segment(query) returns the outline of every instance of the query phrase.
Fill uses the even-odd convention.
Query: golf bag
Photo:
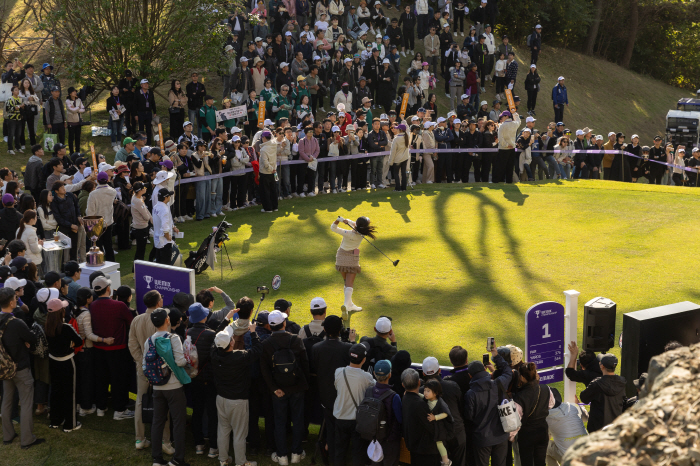
[[[191,269],[195,270],[195,274],[200,274],[209,267],[207,260],[209,255],[210,245],[213,237],[214,239],[215,247],[220,248],[229,237],[226,232],[226,229],[232,226],[229,222],[222,221],[218,226],[216,230],[211,233],[205,238],[196,251],[190,251],[189,256],[185,261],[185,267]]]

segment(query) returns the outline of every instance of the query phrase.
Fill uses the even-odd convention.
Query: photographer
[[[312,349],[311,365],[316,371],[316,379],[319,399],[323,407],[326,433],[326,440],[329,458],[334,458],[335,420],[333,416],[333,410],[337,392],[334,385],[336,369],[347,366],[350,361],[349,351],[352,346],[349,342],[341,340],[341,334],[343,330],[343,323],[340,317],[332,315],[325,318],[322,323],[323,329],[326,334],[326,339],[314,345]],[[355,330],[349,329],[349,341],[355,342]]]
[[[195,301],[201,304],[204,308],[209,309],[209,313],[206,319],[207,326],[213,330],[216,330],[230,310],[236,308],[235,304],[225,292],[216,286],[214,286],[207,289],[201,290],[196,296]],[[214,304],[214,299],[213,292],[218,293],[224,301],[225,307],[218,311],[212,311]]]
[[[583,383],[586,387],[595,379],[603,375],[599,367],[597,358],[595,353],[589,350],[585,350],[579,357],[579,349],[576,343],[572,341],[568,346],[571,356],[571,358],[565,372],[566,377],[570,380],[579,383]],[[577,361],[577,357],[581,367],[580,371],[576,369]]]
[[[373,337],[366,336],[361,338],[360,343],[364,343],[368,347],[367,356],[363,369],[373,373],[373,368],[375,363],[380,360],[386,359],[390,360],[392,356],[396,354],[398,350],[395,335],[392,328],[392,323],[390,318],[382,316],[377,321],[374,328],[376,335]]]

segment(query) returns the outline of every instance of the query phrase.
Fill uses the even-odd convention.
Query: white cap
[[[486,100],[482,100],[484,101],[481,101],[480,106],[487,105],[488,105],[488,102]]]
[[[217,347],[223,349],[227,349],[231,342],[231,335],[225,330],[217,333],[215,337],[214,341]]]
[[[241,140],[240,136],[236,136],[238,135],[232,137],[232,142],[240,141]]]
[[[98,165],[98,173],[101,172],[105,172],[109,170],[113,170],[114,168],[115,167],[105,162],[103,162]]]
[[[279,65],[280,67],[280,69],[286,67],[290,66],[289,65],[287,62],[283,62]]]
[[[389,64],[391,63],[389,59],[385,58],[384,60],[383,58],[382,64]]]
[[[186,120],[183,124],[183,128],[184,128],[189,125],[193,125],[192,124],[189,120],[187,122]]]
[[[575,135],[576,133],[576,136],[582,135],[586,134],[581,129],[577,129]]]
[[[461,120],[457,118],[454,121],[453,119],[453,124],[461,124]]]
[[[439,117],[437,121],[438,124],[446,121],[446,118],[442,117]]]
[[[608,135],[608,137],[613,136],[617,135],[616,134],[615,132],[609,132]]]
[[[536,119],[530,116],[529,115],[526,119],[526,123],[528,123],[536,121]]]
[[[423,360],[422,366],[422,370],[424,375],[433,375],[437,373],[440,369],[438,360],[434,357],[428,357]]]
[[[60,176],[59,181],[64,181],[69,179],[73,177],[70,175],[65,174]]]
[[[248,62],[248,58],[244,56],[240,58],[240,61],[243,62]]]
[[[633,134],[631,137],[631,139],[637,138],[638,140],[639,138],[640,137],[636,134]]]
[[[338,113],[338,117],[344,117],[346,116],[345,112],[342,111]]]
[[[684,148],[680,148],[676,151],[680,153],[681,152],[685,153],[685,149]]]
[[[380,333],[385,334],[383,333],[388,333],[391,331],[392,325],[391,321],[386,317],[380,317],[377,321],[375,325],[375,329]]]
[[[90,167],[86,167],[83,172],[83,174],[85,178],[89,177],[92,173],[92,168]]]
[[[10,288],[16,291],[18,288],[23,287],[27,284],[27,280],[25,279],[21,279],[14,277],[10,277],[5,280],[4,285],[5,288]]]
[[[143,84],[148,83],[150,82],[146,79],[142,79],[140,82],[140,84]]]
[[[351,63],[353,60],[350,58],[345,58],[344,61],[344,63]]]
[[[536,65],[535,64],[531,64],[530,66],[531,70],[532,68],[536,68]]]
[[[380,116],[380,120],[388,120],[388,115],[386,114],[381,114]]]
[[[262,41],[262,38],[258,37],[257,36],[254,40],[255,42]]]
[[[292,36],[292,33],[290,31],[286,31],[288,32],[285,32],[285,36]],[[303,35],[306,36],[306,34]]]
[[[447,117],[448,119],[453,116],[457,117],[456,116],[456,112],[455,111],[451,111],[447,113]]]
[[[691,152],[694,153],[700,151],[700,148],[696,147],[694,147]]]
[[[264,122],[264,126],[271,126],[275,124],[269,119],[265,119]]]
[[[522,132],[526,132],[530,133],[533,131],[530,128],[526,127],[524,128],[523,128]]]
[[[469,97],[469,95],[465,94],[462,94],[461,98],[462,100],[470,98]]]
[[[274,326],[278,325],[284,322],[288,315],[278,310],[273,310],[268,316],[268,321],[269,325]]]
[[[486,2],[487,4],[487,0],[481,0],[481,3],[485,4]]]
[[[176,175],[175,174],[175,173],[171,171],[162,170],[157,173],[155,178],[153,182],[153,184],[158,185],[171,178]]]
[[[413,116],[411,119],[412,122],[418,120],[420,120],[420,118],[416,116]]]
[[[240,133],[241,131],[241,129],[239,127],[235,126],[231,128],[231,134]]]
[[[43,288],[37,291],[36,297],[39,303],[46,303],[52,299],[57,299],[59,296],[59,291],[55,288]]]
[[[564,80],[566,79],[562,76],[560,76],[559,78],[558,76],[558,81]]]
[[[602,141],[604,139],[602,135],[598,135],[594,138],[597,140],[601,140]]]
[[[313,57],[313,61],[320,60],[321,60],[321,57],[317,55],[314,55]]]
[[[339,127],[337,126],[333,126],[331,131],[334,132],[339,132],[341,131]]]
[[[424,123],[424,129],[429,129],[432,125],[433,122],[431,121],[429,121]]]
[[[311,310],[318,309],[322,309],[327,308],[327,305],[325,301],[322,297],[316,297],[311,300],[310,304],[310,308]]]
[[[449,23],[445,23],[443,26],[443,28],[449,27],[450,26]]]
[[[542,28],[541,24],[537,24],[535,27],[535,29],[540,29]]]

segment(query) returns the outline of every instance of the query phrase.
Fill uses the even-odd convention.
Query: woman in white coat
[[[42,262],[42,257],[41,253],[42,249],[43,239],[39,239],[37,233],[35,225],[37,222],[37,211],[30,209],[25,211],[23,217],[20,221],[20,225],[16,233],[17,238],[23,241],[26,246],[25,258],[29,261],[33,263],[39,268]]]
[[[395,181],[395,191],[405,191],[407,187],[407,164],[410,159],[410,137],[406,131],[407,127],[402,123],[397,126],[399,132],[394,138],[391,145],[391,149],[389,157],[389,161],[392,171],[392,175]],[[401,174],[401,178],[399,182],[399,170]]]

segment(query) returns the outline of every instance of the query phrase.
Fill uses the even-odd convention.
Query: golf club
[[[382,251],[373,243],[370,241],[363,235],[358,231],[351,225],[348,223],[347,225],[351,227],[355,232],[361,235],[363,239],[364,239],[389,260],[391,261],[395,268],[399,264],[399,259],[394,261]],[[338,220],[342,223],[344,219],[342,217],[338,216]]]

